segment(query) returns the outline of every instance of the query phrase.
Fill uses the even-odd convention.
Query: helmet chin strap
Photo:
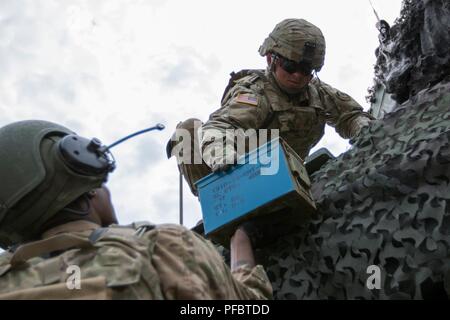
[[[90,200],[88,193],[86,193],[81,196],[79,201],[83,201],[86,208],[84,209],[81,208],[81,204],[78,205],[79,209],[71,208],[70,209],[70,204],[61,210],[62,211],[73,214],[79,216],[86,216],[90,213],[91,207]]]
[[[313,71],[315,77],[318,79],[319,83],[320,85],[321,83],[321,81],[318,75],[316,70]]]
[[[277,55],[272,53],[271,56],[271,61],[269,67],[270,73],[271,71],[274,75],[275,69],[277,60],[278,62],[278,57]]]

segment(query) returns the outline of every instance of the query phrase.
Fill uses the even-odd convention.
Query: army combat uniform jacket
[[[210,242],[183,227],[175,225],[161,225],[156,227],[149,224],[136,224],[126,227],[120,226],[101,228],[97,225],[86,221],[78,221],[59,226],[46,233],[43,240],[37,241],[18,247],[13,253],[5,252],[0,257],[0,299],[184,299],[271,299],[272,287],[261,265],[252,268],[244,266],[232,272]]]
[[[348,95],[314,78],[301,93],[294,95],[288,95],[280,89],[271,73],[267,70],[243,70],[236,74],[232,73],[232,77],[222,99],[222,107],[213,113],[202,128],[202,140],[201,144],[205,163],[211,167],[212,163],[217,160],[204,148],[216,143],[224,143],[214,138],[218,135],[212,132],[222,131],[226,141],[233,139],[226,133],[226,129],[279,129],[279,135],[304,159],[312,148],[323,137],[325,124],[335,127],[338,134],[344,138],[352,138],[358,133],[362,126],[367,124],[372,118],[369,114],[364,112],[361,106]]]

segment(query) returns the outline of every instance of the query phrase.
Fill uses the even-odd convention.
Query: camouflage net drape
[[[295,236],[286,237],[260,255],[269,257],[265,263],[274,287],[276,299],[352,299],[363,298],[368,299],[433,298],[446,297],[444,289],[444,277],[450,266],[450,82],[420,94],[420,101],[411,101],[382,120],[377,120],[356,139],[353,148],[335,160],[330,162],[313,176],[313,192],[321,213],[310,225]],[[368,265],[379,265],[382,272],[381,290],[370,290],[366,289],[367,269]]]
[[[383,119],[374,121],[369,128],[363,130],[349,151],[327,164],[312,177],[314,194],[320,213],[309,225],[295,235],[282,238],[270,248],[258,253],[259,261],[265,265],[274,288],[275,299],[401,299],[446,298],[450,295],[450,64],[450,3],[446,0],[409,0],[404,2],[401,16],[391,30],[391,41],[380,46],[378,63],[375,68],[376,76],[401,105]],[[369,290],[366,286],[369,265],[378,265],[381,270],[381,290]]]

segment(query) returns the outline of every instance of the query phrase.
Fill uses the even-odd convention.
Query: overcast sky
[[[367,0],[261,1],[229,0],[225,1],[101,0],[0,0],[0,127],[16,120],[39,119],[61,123],[85,137],[97,137],[108,144],[130,133],[162,122],[167,130],[150,132],[113,149],[118,166],[108,183],[119,218],[122,223],[141,220],[149,220],[156,223],[178,223],[178,171],[174,159],[166,160],[165,145],[178,122],[191,116],[206,121],[210,113],[217,109],[230,72],[251,68],[265,68],[265,59],[259,56],[258,49],[264,39],[277,23],[286,18],[303,18],[321,27],[327,42],[325,65],[319,75],[322,80],[351,95],[367,110],[369,106],[366,102],[367,88],[372,85],[374,53],[378,43],[375,17]],[[401,0],[372,0],[381,18],[391,23],[400,14]],[[192,227],[201,217],[200,204],[190,193],[185,183],[185,226]],[[317,147],[326,146],[337,156],[348,148],[348,143],[337,135],[331,127]]]

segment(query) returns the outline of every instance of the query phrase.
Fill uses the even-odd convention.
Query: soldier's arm
[[[270,112],[270,107],[264,96],[249,88],[236,86],[229,93],[225,98],[220,109],[211,114],[209,119],[202,127],[201,149],[203,154],[203,159],[208,166],[212,168],[218,163],[225,159],[233,157],[235,149],[235,139],[234,130],[239,129],[245,131],[249,129],[260,129],[268,117]]]
[[[325,107],[327,124],[333,126],[339,135],[344,138],[352,138],[359,134],[360,130],[365,126],[369,124],[370,121],[374,119],[371,115],[364,111],[361,105],[360,105],[351,97],[347,94],[324,83],[316,80],[314,83],[316,84],[321,99]]]
[[[262,266],[254,264],[253,253],[244,248],[249,240],[239,233],[234,239],[234,246],[238,253],[237,258],[241,261],[248,261],[236,267],[231,271],[213,244],[199,235],[183,227],[175,225],[162,225],[144,234],[151,243],[151,267],[155,269],[153,280],[158,282],[165,299],[270,299],[272,295],[272,286]]]
[[[240,266],[246,265],[252,269],[255,265],[255,261],[251,244],[251,242],[247,234],[240,227],[232,237],[230,242],[231,260],[231,270],[236,271]]]
[[[236,230],[230,241],[231,269],[233,277],[237,283],[236,290],[240,299],[270,299],[272,296],[272,286],[262,266],[260,265],[256,265],[250,239],[242,227]]]

